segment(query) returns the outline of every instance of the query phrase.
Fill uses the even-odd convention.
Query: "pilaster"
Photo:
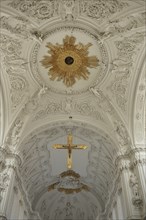
[[[125,208],[125,212],[126,216],[125,216],[128,220],[128,217],[132,215],[132,213],[131,200],[132,200],[129,187],[129,176],[130,160],[127,158],[122,157],[120,158],[119,159],[118,164],[121,175],[120,174],[121,178],[121,185],[123,193],[123,200],[124,204],[126,204]]]
[[[124,212],[124,208],[123,206],[124,204],[122,202],[122,189],[119,189],[118,193],[117,202],[118,217],[118,219],[124,219],[124,214],[125,216]]]
[[[141,148],[138,148],[134,149],[131,153],[131,167],[134,173],[136,174],[138,181],[140,192],[139,192],[144,204],[146,204],[146,149]],[[146,219],[146,206],[144,205],[143,204],[142,213],[142,217],[144,220],[144,216]],[[140,202],[139,205],[141,205]]]
[[[132,177],[136,178],[135,177],[131,170],[131,158],[127,156],[121,155],[117,160],[118,165],[121,179],[121,183],[123,200],[123,205],[125,210],[125,214],[124,219],[134,220],[135,219],[141,219],[142,215],[142,210],[141,210],[143,203],[142,199],[138,193],[134,193],[137,191],[133,191],[137,189],[138,189],[138,185],[135,184],[138,184],[131,181],[133,181]],[[141,204],[137,205],[137,202],[139,203]]]
[[[12,159],[10,160],[5,163],[5,167],[0,173],[0,178],[1,176],[0,181],[0,213],[2,213],[3,217],[7,218],[6,217],[6,211],[10,197],[13,185],[14,185],[14,180],[15,176],[14,169],[12,165],[12,164],[14,165],[15,161],[16,163],[15,159]]]

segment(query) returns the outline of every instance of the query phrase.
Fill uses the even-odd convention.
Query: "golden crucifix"
[[[72,150],[75,149],[85,149],[88,147],[85,145],[77,145],[73,144],[73,137],[70,133],[67,137],[67,144],[55,144],[54,143],[53,148],[58,149],[66,149],[68,150],[68,154],[67,165],[68,169],[71,169],[72,167]]]

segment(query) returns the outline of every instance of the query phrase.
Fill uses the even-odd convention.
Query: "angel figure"
[[[38,94],[38,98],[40,99],[46,92],[48,90],[47,86],[46,88],[44,84],[43,86],[40,90]]]
[[[73,20],[74,16],[73,18],[73,12],[75,5],[74,0],[64,0],[63,3],[63,4],[65,11],[65,19],[68,20]]]

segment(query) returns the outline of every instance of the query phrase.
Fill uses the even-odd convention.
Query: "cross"
[[[70,133],[67,137],[67,144],[55,144],[54,143],[53,148],[58,149],[67,149],[68,151],[67,165],[68,169],[71,169],[72,167],[72,150],[75,149],[79,150],[82,149],[86,149],[87,147],[86,145],[82,145],[78,144],[78,145],[73,144],[73,137]]]

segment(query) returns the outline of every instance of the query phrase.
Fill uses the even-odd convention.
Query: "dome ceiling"
[[[145,75],[144,71],[145,49],[144,45],[145,37],[145,19],[144,0],[123,1],[113,0],[36,0],[1,0],[2,11],[0,19],[1,23],[1,30],[0,43],[2,82],[1,93],[2,99],[1,122],[2,129],[1,142],[14,153],[18,154],[21,159],[21,165],[19,169],[21,179],[26,190],[26,196],[31,203],[32,208],[43,220],[62,219],[92,219],[104,212],[109,203],[114,191],[113,184],[116,179],[117,168],[114,163],[118,154],[128,152],[134,142],[141,145],[144,141],[143,116],[144,109]],[[87,192],[83,191],[71,194],[60,193],[56,188],[48,193],[48,186],[56,182],[60,174],[67,170],[67,150],[52,149],[53,144],[65,144],[70,131],[73,136],[73,143],[78,144],[85,144],[89,148],[78,151],[73,149],[73,170],[81,176],[80,180],[91,189]]]
[[[75,94],[87,91],[89,87],[94,85],[100,83],[106,74],[107,66],[107,54],[106,49],[102,46],[96,35],[84,30],[83,28],[77,27],[73,27],[69,26],[50,30],[49,33],[44,33],[44,36],[42,36],[43,41],[42,43],[38,42],[34,45],[30,53],[30,60],[34,60],[30,64],[34,78],[40,86],[44,85],[48,87],[51,91],[64,94],[70,93]],[[73,44],[69,42],[68,46],[63,44],[67,36],[73,38],[75,42]],[[46,57],[46,63],[52,53],[52,57],[53,56],[50,67],[46,68],[48,64],[43,64],[45,55]],[[67,57],[73,57],[73,62],[70,66],[64,62]],[[48,70],[52,74],[48,77]],[[48,54],[48,50],[50,50],[50,54]],[[54,76],[53,84],[51,78],[53,79]],[[95,59],[95,64],[93,63]],[[66,83],[66,78],[68,80]],[[50,44],[50,46],[46,45]],[[66,35],[63,34],[66,33]]]

